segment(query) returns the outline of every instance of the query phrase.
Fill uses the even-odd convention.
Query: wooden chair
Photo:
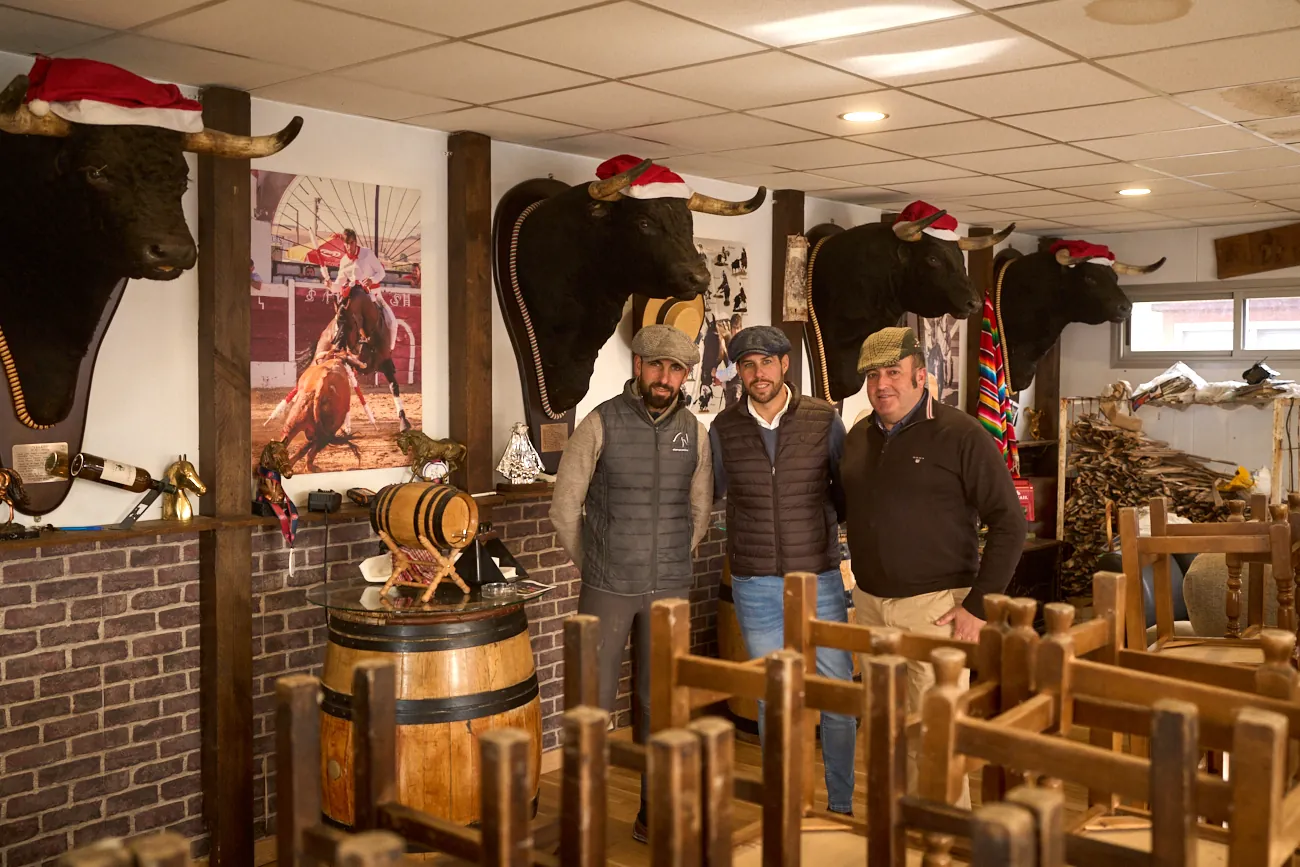
[[[118,838],[105,839],[67,852],[56,861],[57,867],[191,867],[190,844],[186,838],[172,832],[162,832],[155,834],[139,837],[128,842]]]
[[[1169,524],[1166,499],[1153,498],[1150,508],[1150,536],[1139,536],[1137,510],[1130,507],[1121,509],[1119,518],[1123,567],[1128,579],[1126,641],[1127,648],[1209,661],[1255,665],[1264,661],[1258,635],[1262,627],[1262,564],[1270,564],[1277,591],[1279,628],[1296,633],[1291,531],[1286,504],[1270,506],[1271,521],[1243,521],[1238,508],[1229,522],[1204,524]],[[1229,622],[1226,637],[1175,637],[1169,557],[1175,553],[1225,554],[1228,572],[1225,606]],[[1141,600],[1141,571],[1149,562],[1152,566],[1156,616],[1156,642],[1148,647]],[[1240,629],[1242,566],[1251,563],[1252,600],[1246,630]]]

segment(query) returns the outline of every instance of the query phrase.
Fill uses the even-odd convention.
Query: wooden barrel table
[[[403,804],[462,825],[480,820],[480,736],[490,729],[517,726],[532,736],[533,752],[528,783],[536,804],[540,778],[542,712],[527,619],[522,601],[504,604],[464,596],[454,586],[442,585],[429,603],[418,603],[408,588],[398,588],[395,597],[403,606],[366,610],[360,606],[329,604],[329,630],[322,680],[321,726],[323,810],[326,821],[348,829],[354,820],[352,750],[352,685],[354,665],[363,660],[390,659],[396,668],[397,701],[396,706],[397,799]]]
[[[716,622],[719,658],[731,661],[745,661],[750,658],[746,648],[735,611],[731,572],[728,558],[724,556]],[[755,699],[733,697],[727,700],[727,715],[736,727],[736,737],[744,742],[758,743],[758,705]],[[852,590],[854,585],[851,571],[846,562],[841,566],[849,623],[855,622]],[[856,677],[860,672],[856,653],[853,658],[853,672]]]

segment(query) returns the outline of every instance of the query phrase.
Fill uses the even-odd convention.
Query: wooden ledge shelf
[[[189,522],[158,520],[140,521],[127,530],[108,528],[93,530],[46,530],[37,538],[0,540],[0,550],[33,549],[59,545],[92,545],[98,542],[157,536],[184,535],[231,528],[278,525],[278,519],[250,515],[223,518],[196,516]],[[329,523],[340,523],[368,518],[368,509],[348,502],[337,511],[329,514]],[[326,513],[304,511],[299,512],[299,525],[324,524]]]

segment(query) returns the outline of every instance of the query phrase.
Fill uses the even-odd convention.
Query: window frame
[[[1189,362],[1200,361],[1221,362],[1248,361],[1252,363],[1266,357],[1274,361],[1300,361],[1300,348],[1283,350],[1244,349],[1246,301],[1253,298],[1300,298],[1300,279],[1284,280],[1241,280],[1200,283],[1126,285],[1121,287],[1131,302],[1229,300],[1233,301],[1232,350],[1201,350],[1144,352],[1131,350],[1129,328],[1131,320],[1111,324],[1111,366],[1117,368],[1143,368],[1164,369],[1179,361]]]

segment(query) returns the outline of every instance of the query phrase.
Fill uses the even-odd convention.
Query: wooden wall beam
[[[964,372],[966,391],[965,410],[972,415],[977,415],[979,400],[980,357],[980,340],[983,324],[983,310],[982,306],[968,317],[967,322]],[[992,280],[994,249],[970,251],[966,254],[968,275],[974,289],[981,299],[992,289]],[[994,230],[989,227],[972,226],[968,233],[968,237],[981,237],[993,234]]]
[[[449,431],[451,439],[466,446],[465,466],[451,475],[452,484],[475,493],[494,489],[495,460],[492,453],[492,315],[493,293],[491,263],[492,233],[491,138],[477,132],[456,132],[449,136],[448,197],[448,347]]]
[[[248,516],[250,508],[251,468],[250,391],[250,309],[246,263],[251,256],[250,161],[199,155],[198,160],[199,287],[198,366],[200,473],[209,489],[200,502],[200,513],[212,517]],[[200,533],[200,644],[201,758],[204,816],[211,837],[211,867],[242,867],[253,862],[253,842],[251,529],[231,528]],[[204,122],[209,128],[245,135],[250,133],[250,99],[248,93],[214,86],[202,92]]]
[[[1057,341],[1038,362],[1033,385],[1034,391],[1034,408],[1044,414],[1041,429],[1042,438],[1048,441],[1057,440],[1059,435],[1061,348],[1061,341],[1059,337]],[[1051,246],[1058,238],[1039,238],[1038,252],[1047,252]]]
[[[790,363],[787,379],[797,384],[801,383],[804,358],[803,322],[784,322],[784,282],[787,240],[788,235],[801,234],[805,231],[805,193],[799,190],[775,190],[773,195],[772,231],[771,310],[771,323],[785,332],[791,344]]]

